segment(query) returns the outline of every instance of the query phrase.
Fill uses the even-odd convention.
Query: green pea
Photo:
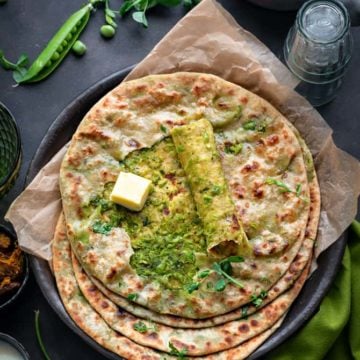
[[[66,41],[71,41],[72,40],[72,36],[70,32],[66,37]]]
[[[50,59],[45,65],[46,68],[48,68],[52,65],[52,61]]]
[[[51,60],[54,60],[55,61],[59,59],[60,57],[59,51],[58,53],[57,51],[55,52],[54,53],[51,58]]]
[[[116,31],[115,28],[110,25],[102,25],[100,29],[100,34],[105,38],[112,38],[115,34]]]
[[[65,49],[67,47],[68,43],[68,41],[64,40],[63,42],[62,40],[61,47],[62,45]]]
[[[65,48],[61,45],[60,45],[57,50],[60,54],[64,49]]]
[[[72,48],[72,50],[76,55],[80,56],[84,55],[87,49],[86,45],[81,41],[79,40],[77,40],[74,44]]]

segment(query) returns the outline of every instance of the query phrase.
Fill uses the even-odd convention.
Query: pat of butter
[[[120,172],[112,192],[110,196],[110,200],[131,210],[140,211],[143,207],[148,196],[150,189],[151,181],[145,178],[136,175],[131,173]]]

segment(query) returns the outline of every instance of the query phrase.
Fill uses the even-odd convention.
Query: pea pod
[[[93,8],[91,4],[87,4],[79,10],[72,14],[52,38],[44,49],[30,67],[24,74],[14,74],[15,81],[18,83],[26,83],[37,82],[45,78],[53,72],[59,65],[70,50],[87,24],[90,17],[91,8]]]

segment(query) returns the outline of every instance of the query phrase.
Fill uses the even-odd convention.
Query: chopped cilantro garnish
[[[210,269],[206,269],[204,270],[203,270],[197,274],[197,277],[202,279],[207,277],[211,272],[211,270]]]
[[[246,130],[255,130],[256,128],[256,122],[254,120],[250,120],[250,121],[245,122],[242,127]]]
[[[227,154],[232,154],[236,155],[240,153],[243,147],[243,145],[242,143],[238,143],[236,144],[225,144],[225,149],[224,149]]]
[[[137,297],[138,299],[138,294],[136,293],[132,293],[128,295],[127,298],[129,301],[136,301]]]
[[[185,357],[187,353],[187,349],[185,348],[180,350],[175,347],[171,342],[169,342],[170,354],[171,355],[177,356],[178,358],[185,359]]]
[[[200,285],[200,283],[196,282],[194,283],[193,283],[186,285],[186,289],[189,294],[190,294],[196,290],[198,290]]]
[[[267,295],[267,292],[263,290],[262,290],[259,295],[254,295],[256,294],[251,295],[251,299],[250,297],[251,302],[256,308],[261,306],[263,302],[263,298],[264,300]]]
[[[210,190],[211,195],[219,195],[222,191],[223,187],[219,185],[213,185],[211,189]]]
[[[296,196],[299,197],[300,197],[302,188],[302,184],[297,184],[296,189]]]
[[[101,221],[97,220],[93,223],[92,228],[92,230],[96,233],[105,234],[103,235],[108,235],[110,232],[113,226],[111,224],[107,223],[102,223]]]
[[[267,122],[265,117],[265,119],[261,118],[255,118],[251,120],[249,120],[242,125],[243,129],[249,131],[265,132],[267,127]]]
[[[162,123],[160,126],[160,130],[165,134],[167,133],[167,129]]]
[[[147,326],[144,322],[140,321],[136,323],[133,326],[133,328],[137,331],[141,333],[144,333],[148,331],[148,327]]]
[[[180,145],[176,147],[177,152],[180,153],[184,151],[185,151],[185,150],[184,146],[180,144]]]
[[[228,282],[223,278],[221,278],[216,282],[214,287],[216,291],[220,292],[224,290],[225,289]]]
[[[208,204],[212,202],[213,199],[212,196],[205,194],[203,197],[204,202]]]

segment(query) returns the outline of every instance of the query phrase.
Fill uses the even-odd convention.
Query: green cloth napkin
[[[360,248],[360,222],[354,221],[352,225],[352,229],[349,235],[349,240],[343,258],[341,267],[329,292],[321,303],[319,310],[316,314],[296,335],[292,337],[273,352],[267,359],[276,360],[292,360],[296,359],[319,360],[349,360],[353,359],[360,360]]]

